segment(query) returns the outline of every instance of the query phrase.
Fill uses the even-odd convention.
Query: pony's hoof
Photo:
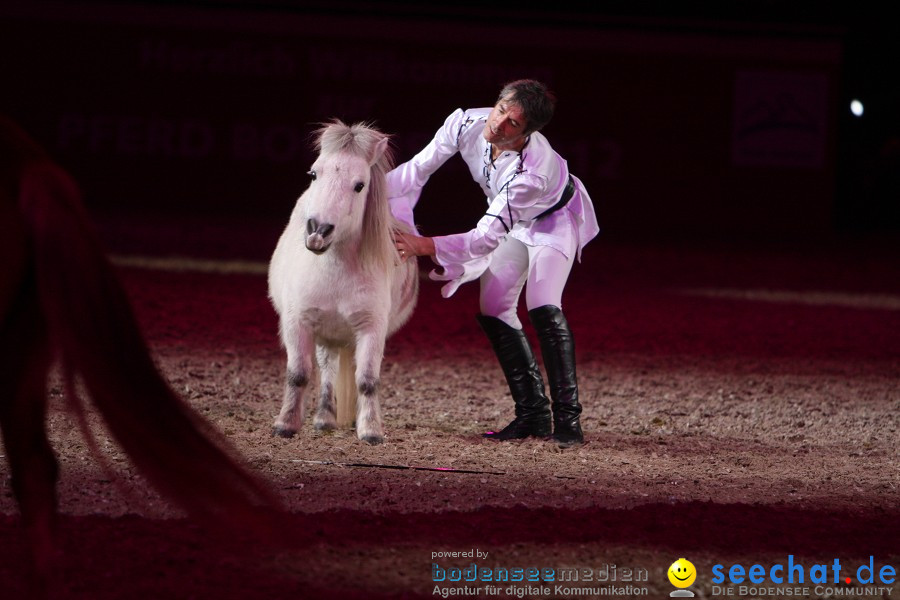
[[[314,429],[319,432],[325,433],[329,433],[335,431],[337,427],[335,423],[323,422],[315,422],[314,425]]]
[[[373,445],[379,445],[384,442],[384,438],[385,437],[373,434],[369,434],[361,437],[360,440],[368,444]]]
[[[279,426],[274,426],[272,432],[274,436],[280,437],[288,439],[292,438],[296,433],[296,431],[291,429]]]

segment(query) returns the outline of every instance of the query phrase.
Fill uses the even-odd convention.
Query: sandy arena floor
[[[478,290],[471,284],[447,301],[440,298],[438,285],[424,281],[415,317],[388,343],[381,388],[388,440],[378,447],[363,445],[350,430],[317,436],[309,423],[295,439],[274,438],[269,430],[280,403],[284,363],[263,276],[123,267],[121,272],[158,363],[176,390],[226,434],[252,467],[269,479],[291,510],[283,521],[284,546],[270,549],[204,529],[182,517],[144,483],[100,426],[96,430],[98,442],[117,473],[112,478],[100,468],[64,410],[58,385],[53,391],[50,430],[62,467],[60,494],[64,551],[56,583],[58,598],[87,599],[426,598],[456,593],[479,597],[666,597],[673,590],[665,571],[682,555],[700,572],[692,590],[701,598],[719,597],[712,581],[714,565],[772,565],[792,560],[810,567],[839,559],[852,583],[809,588],[808,598],[900,597],[900,584],[859,583],[855,568],[864,564],[900,566],[900,264],[896,250],[850,244],[838,249],[639,247],[599,242],[574,271],[564,306],[576,333],[586,445],[563,451],[541,439],[499,444],[480,439],[481,431],[507,423],[513,410],[498,367],[474,319]],[[20,598],[24,555],[5,463],[0,463],[0,598]],[[587,569],[594,581],[517,583],[433,581],[443,571],[452,576],[476,568]],[[839,595],[833,588],[857,587],[862,595]],[[774,596],[746,590],[742,598]]]

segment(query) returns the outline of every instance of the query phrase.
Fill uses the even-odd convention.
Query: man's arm
[[[449,116],[430,142],[417,154],[413,158],[390,171],[387,175],[389,197],[410,196],[415,198],[414,204],[431,175],[451,157],[458,152],[457,141],[458,137],[457,133],[465,118],[465,114],[462,109],[458,109]]]

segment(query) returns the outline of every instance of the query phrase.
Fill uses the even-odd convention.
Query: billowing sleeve
[[[417,201],[422,189],[431,175],[451,157],[458,152],[458,140],[459,132],[465,121],[465,114],[462,109],[458,109],[449,116],[430,142],[417,154],[413,158],[390,171],[387,175],[389,198],[410,198],[412,203],[411,209]]]
[[[470,231],[464,233],[434,237],[437,263],[447,268],[454,263],[464,263],[490,254],[518,221],[534,219],[553,204],[553,200],[544,200],[546,184],[543,178],[528,174],[521,174],[515,176],[492,200],[486,213]]]
[[[478,222],[475,228],[465,233],[434,237],[435,251],[435,261],[443,268],[442,272],[432,271],[431,279],[450,282],[441,290],[445,297],[452,295],[461,284],[478,278],[490,264],[491,253],[518,221],[534,219],[554,203],[545,199],[545,180],[537,176],[521,173],[509,182],[491,202],[487,212]]]

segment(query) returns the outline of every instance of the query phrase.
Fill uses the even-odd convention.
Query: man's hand
[[[435,246],[432,238],[402,233],[396,230],[394,233],[394,242],[402,261],[406,261],[410,256],[433,256],[435,253]]]

